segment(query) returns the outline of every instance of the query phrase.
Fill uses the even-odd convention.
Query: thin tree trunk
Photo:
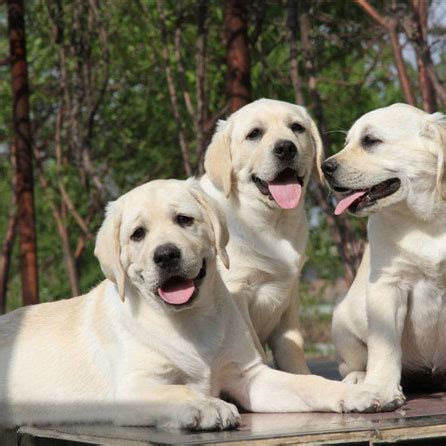
[[[361,260],[364,248],[363,237],[356,237],[351,224],[349,220],[342,216],[335,218],[333,216],[333,209],[324,187],[318,182],[313,189],[315,198],[325,215],[330,234],[336,245],[339,254],[344,263],[345,271],[345,280],[348,286],[351,284],[355,276]],[[311,109],[321,132],[321,137],[326,153],[331,154],[330,145],[331,143],[326,122],[321,98],[317,86],[317,72],[316,59],[310,37],[311,33],[310,2],[301,2],[302,8],[298,18],[305,71],[311,102]]]
[[[207,12],[207,0],[199,0],[197,7],[197,34],[196,49],[197,53],[196,60],[196,92],[197,102],[196,121],[197,133],[196,137],[197,145],[196,151],[197,159],[197,174],[202,174],[204,169],[202,161],[202,155],[207,144],[207,136],[205,132],[205,123],[207,119],[207,112],[208,106],[207,102],[205,85],[206,81],[206,50],[207,28],[206,24]]]
[[[67,211],[65,204],[62,204],[62,209],[59,211],[51,200],[50,206],[51,205],[53,216],[56,222],[57,229],[61,240],[64,259],[69,281],[72,297],[81,295],[80,289],[79,276],[77,270],[76,261],[71,249],[68,226],[65,222]]]
[[[416,102],[411,87],[404,59],[402,55],[402,49],[399,41],[398,32],[398,20],[394,17],[389,17],[381,16],[375,8],[366,0],[353,0],[359,6],[379,25],[388,32],[389,36],[400,83],[402,89],[407,103],[416,107]]]
[[[310,40],[311,30],[311,24],[308,10],[309,4],[305,3],[305,9],[299,16],[299,25],[301,38],[302,50],[309,91],[311,96],[312,106],[312,110],[315,118],[318,123],[324,147],[328,151],[330,147],[330,139],[327,124],[325,118],[321,99],[317,87],[317,81],[315,59],[313,52],[313,47]]]
[[[363,255],[365,244],[365,233],[356,237],[349,220],[343,216],[334,217],[333,208],[327,198],[327,190],[320,184],[316,184],[314,190],[315,196],[319,205],[324,212],[326,219],[330,235],[336,246],[338,252],[343,262],[345,274],[344,279],[347,286],[350,286],[355,277]]]
[[[405,62],[402,55],[402,49],[399,40],[397,28],[397,22],[393,19],[389,21],[388,30],[390,36],[391,44],[393,52],[398,75],[403,92],[407,103],[410,105],[416,106],[416,102],[412,91],[409,78],[407,72]]]
[[[29,115],[29,93],[26,51],[24,12],[23,0],[7,0],[10,47],[13,102],[13,118],[17,159],[16,189],[18,214],[18,228],[20,247],[20,265],[22,285],[22,297],[24,305],[39,303],[38,292],[37,241],[35,223],[34,190],[32,155],[32,139]]]
[[[224,4],[225,26],[227,49],[228,83],[229,108],[231,113],[246,105],[250,101],[251,95],[250,72],[250,62],[247,30],[248,26],[247,9],[245,0],[225,0]]]
[[[17,212],[15,187],[16,165],[16,153],[15,146],[11,145],[10,153],[12,177],[12,190],[7,225],[4,237],[0,254],[0,314],[4,314],[6,310],[7,292],[7,284],[8,284],[11,256],[16,235],[17,229]]]
[[[50,191],[50,185],[45,177],[38,151],[36,149],[34,153],[36,164],[37,177],[46,199],[50,206],[51,210],[61,242],[65,265],[70,285],[71,293],[72,296],[76,296],[80,295],[79,275],[77,269],[76,259],[72,252],[70,242],[68,225],[65,222],[68,210],[67,205],[63,201],[60,210],[57,206]]]
[[[6,310],[7,287],[9,275],[11,256],[16,234],[17,222],[17,210],[15,204],[14,191],[11,198],[11,202],[7,225],[0,254],[0,314],[4,314]]]
[[[157,7],[160,18],[160,22],[162,42],[162,55],[171,105],[177,127],[178,134],[184,169],[187,176],[192,176],[192,171],[189,154],[190,152],[189,147],[183,126],[178,101],[178,96],[170,63],[170,58],[168,46],[169,45],[167,36],[166,19],[163,2],[162,0],[157,0]]]
[[[287,23],[289,31],[290,60],[290,74],[295,95],[295,100],[296,104],[304,105],[305,103],[302,90],[302,81],[300,77],[298,63],[298,52],[297,48],[298,34],[298,0],[288,0],[288,10]]]
[[[415,49],[418,69],[419,85],[423,103],[423,109],[430,113],[436,112],[437,108],[435,89],[433,83],[429,74],[428,67],[433,67],[429,46],[427,40],[427,30],[428,4],[426,0],[412,0],[412,13],[403,23],[405,32]]]

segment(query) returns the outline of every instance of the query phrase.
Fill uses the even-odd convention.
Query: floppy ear
[[[227,121],[220,120],[217,124],[217,128],[207,149],[204,164],[205,170],[211,180],[219,189],[223,190],[226,197],[229,197],[231,191],[233,171],[232,166],[232,162],[230,148],[229,125]]]
[[[430,140],[436,142],[434,151],[437,155],[437,170],[436,183],[437,189],[442,199],[446,201],[446,192],[444,183],[446,182],[445,161],[446,163],[446,117],[443,113],[437,112],[429,116],[427,128],[423,129],[423,136],[426,136]]]
[[[105,276],[116,284],[120,298],[124,303],[125,295],[125,274],[120,261],[121,248],[120,250],[120,230],[122,218],[122,211],[116,202],[110,202],[107,206],[105,219],[97,235],[94,254],[98,258],[102,270]]]
[[[205,211],[211,223],[213,229],[215,240],[215,245],[217,253],[225,267],[229,270],[229,258],[225,248],[229,240],[229,234],[226,222],[226,219],[223,213],[214,200],[209,197],[205,196],[204,192],[199,191],[196,187],[195,189],[191,189],[191,193]]]
[[[315,165],[318,175],[320,181],[324,183],[324,176],[321,167],[323,161],[324,161],[325,157],[323,145],[318,129],[314,121],[309,117],[310,125],[310,132],[314,147],[315,151]]]

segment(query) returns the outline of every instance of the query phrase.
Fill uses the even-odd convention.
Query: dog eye
[[[146,232],[145,228],[139,227],[131,234],[130,239],[134,241],[138,242],[144,239]]]
[[[365,135],[361,140],[361,144],[365,147],[370,147],[374,145],[382,142],[381,140],[370,135]]]
[[[258,128],[254,128],[247,136],[246,139],[250,140],[254,140],[259,139],[262,135],[262,130]]]
[[[194,223],[194,219],[195,218],[184,215],[177,215],[176,220],[179,225],[183,227],[186,227],[190,226]]]
[[[302,133],[305,131],[305,127],[304,127],[299,123],[296,122],[291,125],[291,129],[293,132]]]

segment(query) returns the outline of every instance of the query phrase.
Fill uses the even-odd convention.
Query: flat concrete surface
[[[372,414],[334,414],[330,413],[290,414],[242,414],[242,425],[237,431],[196,433],[188,432],[168,432],[152,428],[126,428],[110,426],[65,426],[54,428],[21,427],[18,432],[21,445],[39,445],[72,444],[76,442],[87,444],[145,445],[150,444],[246,444],[345,444],[349,443],[368,444],[388,443],[402,441],[406,444],[412,444],[413,440],[419,439],[424,441],[415,444],[446,444],[446,440],[442,443],[438,443],[432,439],[446,438],[446,393],[441,393],[409,396],[407,404],[401,409],[395,412]],[[322,361],[312,361],[311,366],[313,372],[331,378],[338,377],[336,365],[332,362]]]

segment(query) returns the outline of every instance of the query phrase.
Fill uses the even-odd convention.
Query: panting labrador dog
[[[23,308],[0,318],[0,425],[106,422],[124,425],[154,425],[165,428],[212,429],[229,429],[239,425],[239,415],[235,406],[218,398],[223,391],[248,410],[262,412],[363,410],[376,404],[375,395],[356,386],[327,380],[316,376],[297,376],[268,368],[255,347],[246,323],[228,292],[216,267],[216,252],[224,264],[229,265],[225,247],[228,235],[223,215],[193,181],[157,180],[132,190],[108,206],[105,220],[98,234],[95,252],[107,279],[85,296]]]
[[[304,374],[309,373],[303,354],[303,342],[298,323],[298,286],[300,272],[305,260],[304,253],[308,239],[308,227],[304,209],[304,195],[314,165],[320,166],[323,158],[322,145],[316,125],[303,107],[277,100],[261,99],[245,106],[230,116],[227,121],[220,121],[205,157],[205,174],[200,181],[203,189],[217,201],[224,210],[228,223],[230,238],[228,249],[231,265],[230,270],[220,269],[225,283],[234,297],[250,328],[258,349],[263,352],[266,343],[270,347],[278,369],[291,373]]]
[[[365,114],[353,125],[348,134],[346,148],[324,162],[322,167],[332,188],[345,196],[335,208],[338,215],[347,209],[357,216],[369,216],[368,231],[369,244],[354,282],[346,297],[338,303],[333,316],[333,338],[340,360],[340,371],[347,383],[366,383],[378,392],[382,409],[393,409],[405,403],[399,380],[418,391],[433,384],[446,389],[446,237],[446,212],[444,176],[446,144],[446,118],[442,113],[429,114],[406,104],[397,104]]]

